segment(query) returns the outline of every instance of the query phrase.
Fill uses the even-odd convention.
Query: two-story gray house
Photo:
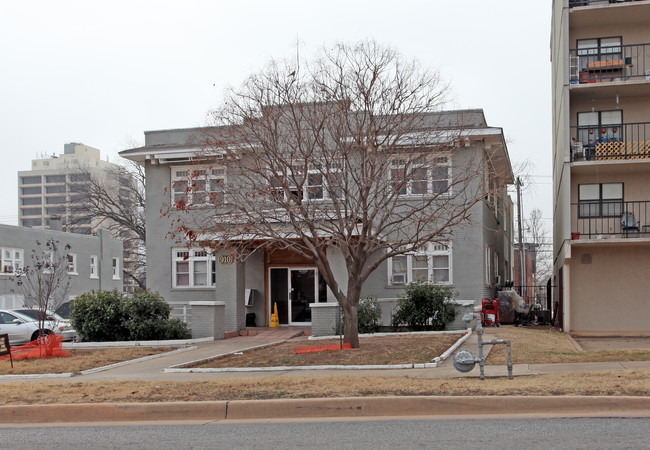
[[[212,252],[208,246],[188,246],[188,241],[168,236],[176,216],[161,214],[168,206],[183,201],[194,205],[182,214],[199,214],[200,206],[190,198],[199,194],[187,186],[198,186],[197,180],[188,179],[193,174],[201,173],[200,190],[213,199],[219,195],[219,186],[236,183],[228,166],[228,158],[206,160],[199,157],[204,151],[205,140],[200,136],[220,131],[215,128],[192,128],[152,131],[145,131],[145,146],[121,152],[121,156],[141,164],[146,168],[147,260],[147,287],[161,293],[174,309],[174,314],[190,321],[193,305],[204,305],[210,302],[223,302],[225,331],[242,330],[253,312],[255,326],[269,326],[274,308],[277,304],[280,325],[313,326],[313,334],[331,334],[331,320],[325,325],[320,324],[318,311],[336,308],[336,299],[312,261],[286,249],[258,249],[242,261],[237,261],[227,252]],[[471,161],[478,172],[473,191],[484,189],[487,194],[467,211],[468,220],[455,227],[443,241],[430,242],[407,254],[397,255],[383,262],[364,283],[363,294],[377,297],[384,308],[384,324],[389,325],[391,309],[406,283],[421,279],[452,285],[457,292],[457,301],[480,303],[483,297],[496,297],[496,290],[512,276],[513,251],[512,238],[513,205],[507,193],[507,185],[513,182],[512,170],[502,129],[488,126],[481,109],[431,113],[431,123],[445,122],[449,127],[448,133],[455,133],[455,145],[444,154],[425,155],[423,166],[414,171],[422,179],[394,182],[396,194],[407,200],[436,194],[435,189],[463,189],[453,181],[464,175],[453,170],[454,161]],[[318,174],[308,174],[300,192],[278,192],[273,195],[295,195],[303,201],[325,201],[335,187],[326,185]],[[330,250],[333,270],[338,283],[345,286],[347,274],[341,255],[334,249]],[[418,131],[418,139],[425,143],[427,133],[436,134],[425,128]],[[398,163],[386,176],[399,173]],[[268,190],[278,189],[270,183]]]

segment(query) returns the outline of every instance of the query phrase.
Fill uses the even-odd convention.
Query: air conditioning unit
[[[406,282],[406,275],[404,274],[397,274],[392,276],[392,284],[405,284]]]
[[[499,275],[498,274],[495,278],[495,283],[497,286],[501,286],[501,276]]]

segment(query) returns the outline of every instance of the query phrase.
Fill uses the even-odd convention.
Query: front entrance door
[[[311,324],[311,312],[310,303],[316,302],[316,294],[318,290],[318,279],[316,270],[311,268],[270,268],[270,290],[271,312],[273,312],[273,305],[277,304],[279,320],[280,324],[289,325],[307,325]]]

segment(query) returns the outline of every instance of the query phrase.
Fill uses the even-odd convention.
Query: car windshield
[[[33,322],[37,321],[36,319],[29,316],[16,311],[11,311],[10,314],[15,316],[20,319],[26,322]]]
[[[38,320],[42,315],[38,309],[17,309],[12,311],[28,316],[36,320]],[[58,321],[62,320],[58,315],[50,312],[49,311],[45,317],[45,320],[50,321]]]

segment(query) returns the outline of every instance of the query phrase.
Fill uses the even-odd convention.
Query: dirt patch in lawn
[[[503,327],[487,329],[483,339],[488,340],[497,338],[510,340],[512,356],[512,362],[517,364],[592,362],[650,360],[650,349],[635,349],[631,348],[614,350],[593,350],[581,351],[575,348],[569,339],[564,333],[556,331],[550,328],[545,329],[541,327],[532,328],[520,327]],[[489,354],[485,364],[506,364],[506,345],[495,345]]]
[[[400,335],[360,338],[360,348],[353,350],[338,350],[296,354],[293,348],[297,346],[338,346],[340,340],[308,340],[304,338],[294,339],[283,343],[247,351],[239,355],[233,354],[209,360],[187,367],[200,368],[249,367],[296,366],[331,365],[376,365],[399,364],[428,363],[451,347],[461,336],[461,334],[428,334],[424,335]]]
[[[609,396],[650,396],[650,369],[627,370],[572,373],[520,377],[510,380],[504,377],[487,379],[467,378],[430,379],[388,376],[346,376],[235,378],[178,382],[154,381],[113,381],[91,382],[60,381],[52,382],[47,381],[0,384],[1,405],[24,404],[192,401],[316,398],[364,397],[394,395],[401,396],[430,395],[435,396],[515,395],[532,396],[600,395]]]
[[[86,349],[66,350],[72,355],[68,357],[42,358],[14,361],[12,370],[10,360],[0,361],[0,375],[48,374],[61,373],[77,373],[82,371],[116,363],[175,350],[171,348],[153,348],[139,347],[137,348]]]

